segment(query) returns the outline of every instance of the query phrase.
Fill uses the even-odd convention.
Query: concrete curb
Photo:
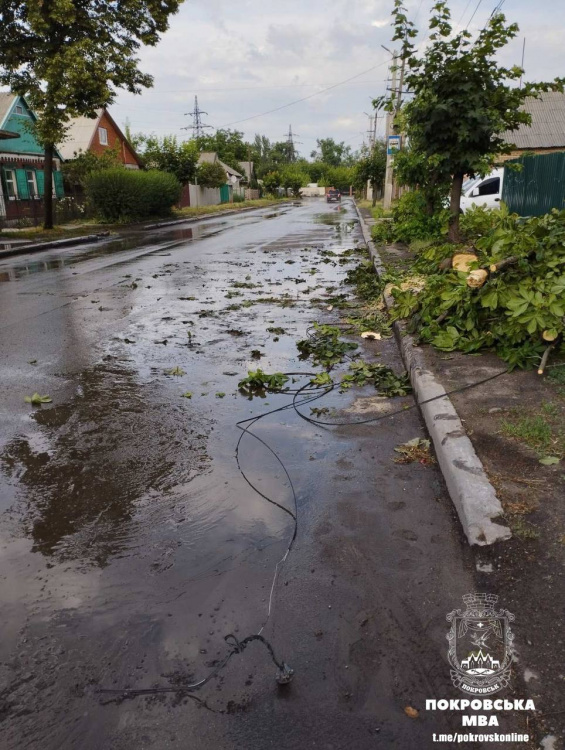
[[[484,546],[511,538],[511,530],[498,521],[503,515],[503,509],[494,489],[489,481],[483,466],[445,389],[426,366],[422,349],[416,345],[413,337],[407,334],[403,324],[395,321],[393,329],[404,363],[410,377],[415,396],[434,446],[435,452],[450,495],[469,543]],[[376,247],[371,239],[369,230],[358,208],[355,204],[363,235],[369,249],[377,273],[381,276],[386,270]],[[385,297],[385,303],[389,309],[393,299]]]
[[[44,242],[18,246],[6,251],[0,251],[0,259],[17,255],[21,255],[30,252],[37,252],[45,250],[63,247],[68,247],[81,244],[97,242],[106,239],[110,236],[110,231],[96,234],[66,238]],[[5,242],[9,243],[9,239]]]

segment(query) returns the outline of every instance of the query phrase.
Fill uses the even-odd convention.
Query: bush
[[[107,221],[129,221],[170,214],[172,207],[180,200],[181,186],[174,175],[154,170],[148,171],[130,170],[122,168],[116,168],[92,173],[86,178],[86,193],[100,217]]]
[[[233,202],[236,203],[245,202],[245,196],[238,193],[234,193],[233,196]]]
[[[210,163],[208,162],[203,162],[198,168],[197,174],[198,176],[198,183],[201,187],[210,188],[219,188],[227,182],[226,171],[219,162]]]
[[[439,238],[445,230],[447,225],[448,213],[445,209],[436,214],[430,216],[426,211],[426,202],[424,194],[416,190],[405,193],[392,208],[393,224],[393,232],[395,240],[409,244],[413,240],[425,240]]]
[[[500,209],[489,209],[484,206],[480,206],[474,205],[468,209],[466,213],[461,216],[460,223],[461,232],[465,238],[469,240],[476,239],[487,235],[495,229],[502,219],[506,218],[507,212],[504,208]]]

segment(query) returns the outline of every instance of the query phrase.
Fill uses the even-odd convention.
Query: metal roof
[[[61,154],[64,160],[72,160],[82,152],[87,152],[90,146],[100,120],[104,111],[103,109],[97,109],[95,118],[89,118],[85,116],[78,117],[71,120],[64,140],[58,147]]]
[[[506,131],[502,136],[506,143],[513,145],[518,149],[565,148],[565,94],[557,92],[549,92],[540,94],[539,98],[529,97],[525,100],[523,110],[529,113],[533,118],[530,126],[522,125],[516,131]]]

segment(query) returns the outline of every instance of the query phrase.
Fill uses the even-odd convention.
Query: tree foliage
[[[308,174],[302,171],[294,165],[289,165],[283,170],[281,175],[283,188],[292,190],[293,196],[298,197],[300,196],[300,189],[308,183],[309,179]]]
[[[220,163],[216,162],[212,163],[208,162],[203,162],[198,168],[197,172],[198,180],[198,184],[203,187],[210,188],[218,188],[227,183],[227,178],[225,170]]]
[[[55,144],[62,142],[71,119],[82,114],[93,118],[97,109],[108,105],[113,101],[116,89],[121,88],[137,94],[144,88],[152,85],[152,77],[139,71],[137,53],[142,45],[156,45],[160,34],[167,30],[169,16],[178,10],[180,0],[123,0],[116,2],[104,0],[0,0],[0,17],[2,21],[2,43],[0,47],[0,82],[16,93],[25,96],[38,117],[34,132],[46,151],[46,181],[50,182]],[[45,190],[46,228],[52,227],[51,191]]]
[[[458,33],[454,32],[447,0],[438,0],[433,7],[429,24],[430,32],[429,43],[421,56],[413,43],[418,31],[408,19],[402,0],[396,0],[393,15],[395,27],[394,40],[402,41],[402,58],[406,66],[405,85],[414,96],[405,106],[403,116],[407,134],[413,150],[427,159],[436,173],[438,183],[451,181],[450,240],[460,240],[459,221],[461,189],[464,176],[486,173],[497,156],[513,149],[503,138],[504,131],[511,131],[531,122],[531,116],[522,109],[525,98],[553,88],[562,90],[562,81],[557,79],[554,83],[527,83],[519,88],[514,84],[524,73],[518,66],[508,68],[500,64],[497,53],[519,32],[517,24],[508,24],[503,12],[494,12],[476,38],[465,28]],[[393,111],[395,104],[391,99],[387,107]]]
[[[352,166],[354,159],[350,146],[346,146],[344,142],[337,143],[333,138],[323,138],[317,140],[318,149],[311,153],[311,157],[316,159],[326,164],[335,167],[342,166]]]
[[[278,188],[282,186],[282,177],[279,171],[271,171],[264,176],[263,181],[264,186],[266,190],[270,193],[274,193]]]
[[[194,140],[179,142],[175,136],[166,136],[162,138],[152,135],[136,137],[136,143],[145,167],[149,169],[155,169],[173,174],[183,186],[194,182],[197,171],[197,165],[199,154],[197,146]]]
[[[354,172],[354,183],[357,188],[362,189],[366,186],[367,182],[371,184],[373,196],[373,206],[376,201],[377,190],[383,186],[386,172],[386,163],[387,159],[385,142],[381,140],[376,142],[372,149],[367,148],[362,151],[359,159],[355,165]]]
[[[122,164],[119,153],[119,147],[107,148],[102,154],[97,154],[91,151],[82,152],[78,153],[74,159],[64,162],[61,167],[62,172],[67,183],[74,189],[83,189],[89,175],[94,172],[121,167]]]
[[[565,234],[565,211],[553,210],[550,214],[525,221],[503,210],[490,212],[477,208],[470,229],[482,228],[473,238],[476,259],[471,268],[484,269],[487,280],[479,289],[467,284],[469,274],[453,268],[442,271],[439,267],[441,262],[453,254],[453,245],[435,245],[422,251],[410,272],[412,279],[415,271],[424,274],[424,288],[417,291],[400,285],[391,290],[395,300],[394,317],[412,318],[412,325],[418,328],[418,337],[444,351],[458,350],[469,353],[492,347],[511,367],[531,367],[536,364],[549,342],[560,341],[564,333],[565,310],[565,256],[562,251]]]

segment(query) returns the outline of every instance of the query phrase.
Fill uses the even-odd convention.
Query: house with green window
[[[0,150],[0,222],[6,223],[25,218],[40,218],[43,210],[42,204],[45,188],[43,150],[33,134],[34,115],[23,97],[7,92],[0,92]],[[57,151],[55,157],[52,190],[55,197],[63,197],[64,193],[61,166],[61,156]]]

